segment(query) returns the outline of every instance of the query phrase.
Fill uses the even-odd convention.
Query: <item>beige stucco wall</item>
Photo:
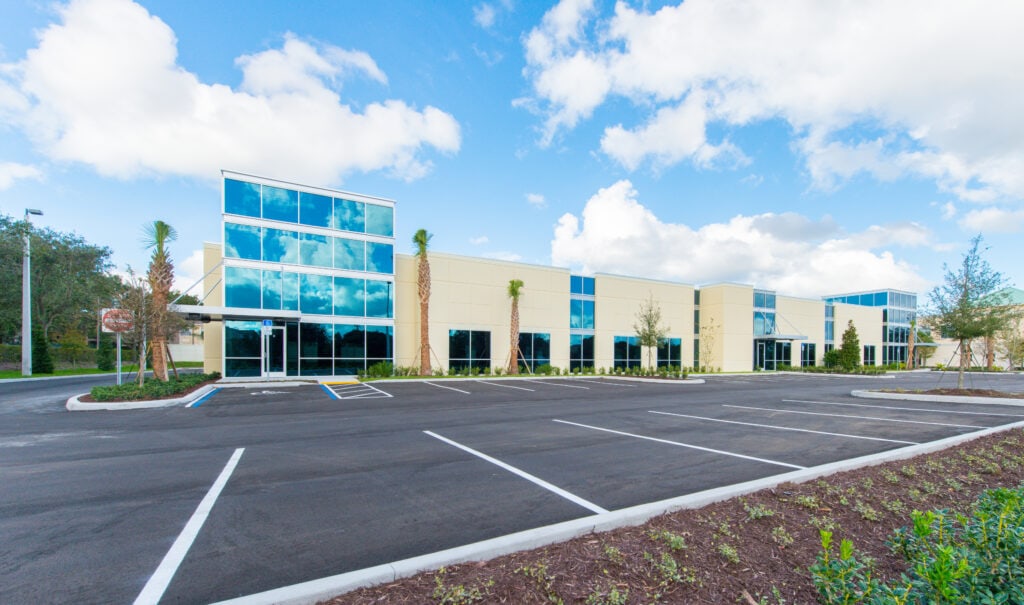
[[[710,360],[700,359],[700,365],[710,367],[725,371],[751,371],[753,364],[753,287],[739,284],[716,284],[700,288],[700,320],[703,337],[710,335],[712,340]],[[706,344],[701,346],[701,351],[705,350]]]
[[[814,300],[776,295],[776,318],[777,332],[781,334],[799,336],[806,336],[806,340],[792,340],[791,359],[787,362],[794,367],[800,367],[801,343],[815,343],[815,364],[821,366],[824,354],[825,320],[825,303],[820,300]]]
[[[203,251],[203,268],[205,276],[202,295],[206,295],[203,304],[207,306],[223,306],[224,295],[223,278],[223,269],[213,270],[223,260],[221,244],[204,242]],[[223,372],[223,322],[213,321],[205,325],[204,332],[203,352],[204,372]]]
[[[687,367],[693,364],[693,331],[694,287],[690,285],[626,277],[598,274],[595,279],[595,368],[611,368],[614,363],[614,337],[619,336],[634,336],[638,313],[645,302],[651,298],[662,313],[662,326],[668,328],[667,337],[681,339],[682,366]],[[652,361],[657,362],[657,351],[643,349],[641,355],[642,365],[647,366]]]
[[[485,330],[491,332],[491,367],[507,367],[510,348],[510,324],[511,302],[506,291],[510,280],[518,279],[524,282],[519,304],[520,332],[542,332],[551,334],[551,364],[563,368],[568,367],[570,272],[565,269],[431,252],[429,258],[431,271],[430,342],[432,350],[432,367],[447,369],[449,352],[449,329]],[[399,253],[396,257],[396,286],[395,349],[397,366],[418,366],[419,334],[419,311],[417,258]]]
[[[847,328],[848,322],[852,320],[857,332],[861,347],[861,358],[863,362],[863,346],[868,345],[875,345],[875,359],[876,365],[882,365],[882,308],[836,303],[834,316],[835,322],[834,344],[837,349],[841,346],[843,334]]]

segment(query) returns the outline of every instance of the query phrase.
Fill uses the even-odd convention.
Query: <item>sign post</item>
[[[116,373],[116,385],[122,385],[122,365],[121,336],[123,332],[130,331],[134,326],[134,315],[130,310],[114,308],[101,309],[101,323],[103,332],[111,332],[116,333]]]

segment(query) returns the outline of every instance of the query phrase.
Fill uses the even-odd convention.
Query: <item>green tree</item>
[[[859,338],[856,328],[852,320],[848,320],[848,325],[842,336],[838,359],[839,366],[846,371],[853,371],[860,365],[861,359],[861,354]]]
[[[32,336],[32,374],[52,374],[54,371],[54,366],[52,358],[50,354],[48,340],[43,329],[37,326],[33,329]]]
[[[111,371],[115,369],[115,354],[114,341],[115,335],[110,333],[101,333],[98,346],[96,359],[97,363],[97,368],[102,371]]]
[[[649,294],[649,300],[643,302],[636,316],[636,321],[634,325],[634,330],[641,347],[647,348],[648,368],[654,370],[653,355],[660,341],[666,337],[670,328],[662,325],[662,313],[660,307],[653,299],[653,294]]]
[[[996,345],[1000,354],[1007,360],[1007,369],[1019,368],[1024,362],[1024,312],[1016,308],[1009,316],[1007,324],[996,336]]]
[[[960,353],[960,364],[956,388],[963,388],[965,372],[970,362],[970,341],[976,338],[990,338],[1006,327],[1010,316],[1006,291],[1000,291],[1006,282],[999,272],[994,271],[982,256],[981,234],[972,238],[970,248],[964,255],[960,266],[955,271],[944,265],[944,283],[934,288],[929,295],[934,320],[942,335],[957,340]]]
[[[508,373],[514,375],[519,373],[519,359],[520,355],[519,342],[520,323],[519,310],[519,301],[524,283],[521,279],[511,279],[508,284],[507,293],[511,301],[510,334],[510,358],[508,368]]]
[[[167,362],[167,341],[169,325],[169,314],[167,307],[174,277],[174,266],[166,246],[177,238],[176,230],[162,220],[158,220],[145,227],[143,241],[146,247],[153,250],[147,274],[152,299],[151,310],[149,315],[154,377],[161,381],[168,381]]]
[[[412,239],[415,247],[418,264],[418,273],[417,277],[420,312],[420,343],[419,354],[420,362],[419,373],[422,377],[431,374],[429,334],[429,301],[431,289],[431,280],[429,260],[427,254],[427,249],[432,236],[424,229],[418,229]]]
[[[77,368],[77,364],[84,358],[88,349],[86,336],[76,328],[68,328],[60,335],[58,356],[62,361],[71,363],[73,368]]]

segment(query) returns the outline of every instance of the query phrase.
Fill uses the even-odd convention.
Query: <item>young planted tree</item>
[[[152,303],[150,332],[152,339],[152,356],[154,377],[161,381],[168,381],[166,348],[167,342],[168,312],[167,307],[174,277],[174,268],[166,245],[177,238],[177,234],[174,228],[160,219],[145,227],[143,241],[146,247],[153,250],[147,276],[151,291]]]
[[[520,355],[519,340],[520,325],[519,308],[519,301],[524,283],[522,280],[516,279],[509,280],[507,291],[508,295],[511,300],[510,337],[510,358],[508,368],[508,373],[514,375],[519,373],[519,359]]]
[[[981,243],[983,238],[979,235],[972,238],[970,248],[964,255],[960,267],[955,271],[944,265],[944,283],[934,288],[929,295],[935,322],[943,335],[958,341],[960,360],[957,383],[957,388],[963,389],[964,375],[970,360],[970,342],[977,338],[989,338],[1006,328],[1011,316],[1011,312],[1005,291],[1000,291],[1006,281],[1001,274],[993,270],[982,256]]]
[[[1016,309],[1010,316],[1005,327],[997,335],[997,341],[996,345],[1000,354],[1007,360],[1007,369],[1014,369],[1020,367],[1024,361],[1024,312]]]
[[[670,328],[661,325],[662,315],[660,307],[653,299],[652,293],[648,300],[642,303],[637,315],[634,330],[641,347],[647,348],[649,370],[654,370],[653,356],[660,341],[666,337]]]
[[[705,372],[713,372],[711,362],[713,353],[715,349],[716,336],[721,327],[712,316],[699,327],[699,353],[700,357],[698,363],[700,371]]]
[[[852,371],[860,365],[861,358],[861,354],[859,338],[856,328],[852,320],[848,320],[848,325],[842,336],[841,345],[839,349],[838,362],[840,366],[846,371]]]
[[[418,229],[412,239],[416,249],[416,256],[418,260],[418,292],[420,307],[420,346],[419,353],[420,361],[419,374],[424,377],[431,374],[429,335],[429,304],[431,285],[430,267],[427,252],[429,242],[432,237],[425,229]]]

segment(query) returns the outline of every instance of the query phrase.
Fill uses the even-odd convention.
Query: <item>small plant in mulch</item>
[[[88,397],[83,397],[81,401],[110,402],[153,400],[180,397],[205,385],[220,379],[221,375],[217,372],[206,374],[181,374],[177,379],[173,378],[165,382],[157,380],[147,380],[141,388],[135,382],[118,385],[93,387]]]

